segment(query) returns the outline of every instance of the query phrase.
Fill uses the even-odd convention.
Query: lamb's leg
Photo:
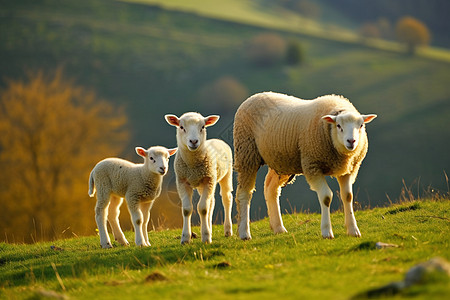
[[[126,199],[129,211],[134,229],[135,233],[135,244],[138,246],[144,246],[142,247],[148,246],[146,245],[143,233],[143,227],[144,217],[140,207],[139,199],[126,195]]]
[[[264,194],[267,206],[269,218],[270,225],[272,229],[275,234],[283,233],[287,232],[284,226],[282,221],[279,202],[279,198],[281,191],[281,186],[285,184],[288,181],[289,177],[288,175],[278,175],[273,169],[269,168],[268,172],[265,179],[264,188]]]
[[[215,206],[210,201],[214,201],[214,197],[215,187],[214,180],[210,178],[206,178],[198,189],[200,195],[200,199],[198,203],[197,208],[200,218],[201,224],[201,228],[202,242],[207,243],[212,243],[212,229],[210,225],[210,213],[211,215],[210,208]]]
[[[220,191],[223,205],[224,209],[224,233],[226,237],[233,235],[232,226],[232,221],[231,217],[232,211],[232,188],[233,190],[232,181],[232,170],[219,182],[220,186]]]
[[[325,238],[333,239],[334,237],[332,230],[330,215],[330,206],[332,199],[333,194],[326,181],[325,176],[321,175],[318,175],[313,177],[306,176],[307,181],[309,184],[311,189],[317,193],[319,201],[321,208],[321,228],[322,236]]]
[[[100,243],[102,248],[113,248],[108,234],[107,227],[107,220],[109,201],[109,193],[103,192],[99,190],[97,193],[97,201],[95,209],[95,218],[97,225],[99,233],[100,239]]]
[[[251,240],[250,227],[249,225],[250,221],[249,213],[250,215],[250,204],[252,196],[255,186],[256,179],[257,169],[253,171],[242,172],[238,173],[238,183],[236,195],[236,201],[238,213],[238,227],[239,235],[242,240]]]
[[[192,200],[193,190],[187,182],[182,182],[177,179],[177,188],[179,196],[181,199],[182,204],[183,226],[181,240],[181,244],[190,243],[191,239],[191,217],[193,210]]]
[[[140,207],[143,214],[144,219],[143,224],[143,234],[145,246],[151,246],[148,236],[148,225],[150,218],[150,213],[153,202],[146,202],[140,204]]]
[[[119,219],[120,211],[120,207],[122,204],[123,200],[124,199],[116,196],[111,196],[110,199],[109,211],[108,216],[108,221],[111,227],[115,240],[121,244],[121,245],[128,246],[129,244],[120,226]]]
[[[358,228],[354,214],[353,207],[353,196],[351,178],[350,174],[337,178],[340,188],[340,192],[344,208],[345,220],[345,225],[347,230],[347,234],[351,236],[357,237],[361,237],[361,234]]]

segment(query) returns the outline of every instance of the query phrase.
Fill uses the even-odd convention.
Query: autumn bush
[[[64,77],[60,68],[53,75],[46,75],[42,72],[29,73],[26,81],[8,80],[6,88],[0,93],[0,170],[0,197],[2,201],[2,216],[0,226],[6,239],[9,233],[14,232],[14,239],[27,242],[31,239],[44,239],[60,237],[63,231],[69,234],[82,234],[95,228],[92,200],[87,197],[87,183],[89,172],[99,159],[121,153],[128,138],[126,126],[127,120],[124,111],[103,100],[98,99],[94,92],[76,85]]]

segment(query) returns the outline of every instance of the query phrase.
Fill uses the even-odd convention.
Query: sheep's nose
[[[189,140],[191,144],[192,142],[192,145],[196,145],[198,142],[197,138],[196,140]]]
[[[356,140],[354,139],[347,139],[347,142],[351,145],[353,146],[355,144]]]
[[[164,167],[160,167],[159,170],[160,168],[160,173],[163,174],[166,172],[166,168]]]

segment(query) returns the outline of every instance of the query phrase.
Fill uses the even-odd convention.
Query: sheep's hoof
[[[285,226],[281,226],[277,227],[277,228],[273,230],[274,234],[280,234],[289,232],[283,227]]]
[[[181,245],[186,245],[191,243],[191,240],[181,240]]]
[[[102,245],[100,246],[104,249],[109,249],[114,247],[109,243],[105,243],[107,244]]]
[[[361,234],[358,228],[356,227],[357,228],[349,229],[347,231],[347,235],[355,237],[359,237],[357,238],[361,237]]]
[[[322,234],[322,237],[325,239],[331,239],[329,240],[334,239],[334,237],[333,233],[329,232],[331,233],[326,234]]]
[[[225,237],[229,237],[233,235],[232,231],[225,231]]]

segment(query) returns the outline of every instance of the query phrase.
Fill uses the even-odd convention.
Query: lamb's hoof
[[[104,249],[109,249],[114,247],[109,243],[107,243],[100,246]]]
[[[334,239],[334,236],[332,232],[328,232],[330,233],[322,233],[322,237],[325,239]]]
[[[206,244],[210,244],[212,243],[212,239],[210,234],[204,234],[206,235],[202,235],[202,242]]]
[[[229,237],[233,235],[233,232],[231,231],[225,231],[224,235],[226,236],[224,237]]]
[[[275,227],[277,228],[273,230],[274,234],[280,234],[289,232],[285,229],[285,227],[281,225],[282,226]]]
[[[191,235],[182,235],[181,238],[181,245],[189,244],[191,241],[191,237],[192,233]]]

